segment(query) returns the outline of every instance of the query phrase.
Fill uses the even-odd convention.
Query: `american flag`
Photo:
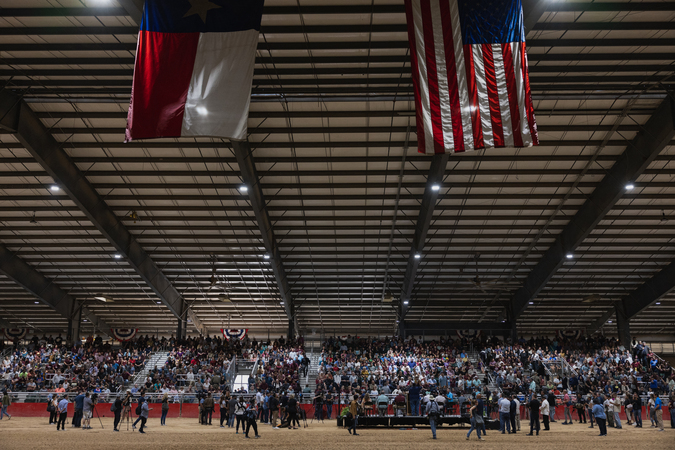
[[[412,76],[415,94],[418,144],[420,153],[432,153],[460,152],[493,147],[521,147],[539,145],[529,82],[521,0],[405,0],[412,69]]]

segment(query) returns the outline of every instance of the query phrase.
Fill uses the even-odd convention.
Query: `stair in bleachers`
[[[140,387],[142,385],[149,374],[155,367],[155,366],[159,369],[163,368],[168,359],[169,353],[165,351],[155,352],[156,353],[151,354],[144,367],[143,370],[136,374],[133,379],[130,385],[132,386],[135,384]]]

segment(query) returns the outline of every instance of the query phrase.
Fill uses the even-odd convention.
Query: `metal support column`
[[[616,313],[616,317],[618,336],[619,341],[625,348],[630,349],[631,347],[630,320],[625,311],[624,305],[620,302],[615,307]]]

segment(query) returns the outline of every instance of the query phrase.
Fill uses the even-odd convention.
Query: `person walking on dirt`
[[[5,389],[3,392],[2,403],[2,407],[0,411],[0,420],[2,420],[5,415],[9,418],[7,419],[10,420],[12,416],[7,412],[8,408],[11,404],[11,399],[7,391]]]

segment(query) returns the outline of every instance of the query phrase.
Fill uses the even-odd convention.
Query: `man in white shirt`
[[[504,395],[498,402],[499,407],[500,427],[500,432],[505,435],[505,429],[509,434],[511,433],[510,420],[510,400]]]
[[[542,394],[541,398],[543,399],[541,405],[541,412],[543,420],[544,428],[545,432],[550,430],[549,424],[549,420],[550,406],[546,396]]]

